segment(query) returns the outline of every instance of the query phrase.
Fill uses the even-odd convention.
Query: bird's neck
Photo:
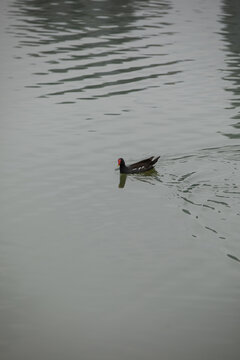
[[[121,162],[120,167],[120,172],[121,172],[125,169],[127,168],[125,164],[125,162]]]

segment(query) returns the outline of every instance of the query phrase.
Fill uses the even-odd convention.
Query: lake
[[[240,85],[240,2],[232,0],[195,1],[183,0],[74,0],[2,0],[0,4],[1,77],[0,162],[0,219],[0,352],[2,360],[66,360],[176,360],[238,360],[240,356],[239,342],[240,324]],[[127,164],[155,155],[160,157],[154,172],[128,176],[122,182],[117,166],[117,159],[122,156]]]

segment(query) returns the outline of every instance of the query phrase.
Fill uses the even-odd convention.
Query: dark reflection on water
[[[139,181],[151,184],[151,185],[155,185],[155,181],[157,181],[161,182],[161,180],[157,171],[155,170],[157,169],[153,169],[143,174],[127,175],[125,174],[120,174],[119,179],[119,183],[118,187],[120,188],[124,188],[126,184],[126,181],[128,177],[132,180],[135,181]]]
[[[80,0],[70,2],[56,1],[30,1],[18,0],[14,6],[16,10],[12,10],[13,15],[19,15],[24,22],[20,28],[27,32],[19,34],[21,46],[30,44],[34,46],[39,46],[39,44],[54,44],[68,42],[72,40],[76,40],[81,41],[85,38],[94,39],[98,42],[98,38],[102,38],[102,44],[106,43],[103,37],[112,34],[130,31],[129,24],[133,18],[133,1],[84,1]],[[70,50],[78,49],[74,47],[69,46],[65,47],[54,47],[52,51],[58,53],[66,52]],[[97,46],[89,41],[82,45],[83,48],[87,48]],[[27,41],[22,38],[28,35],[28,31],[33,31],[33,36]],[[113,39],[113,41],[118,41],[118,39]],[[81,44],[77,44],[81,49]]]
[[[231,95],[230,102],[231,100],[231,108],[236,110],[236,115],[232,116],[233,122],[232,127],[236,130],[231,133],[224,133],[224,135],[231,139],[240,139],[240,102],[239,98],[240,90],[240,26],[240,2],[235,0],[224,0],[222,6],[223,10],[223,14],[221,17],[221,21],[223,25],[222,35],[224,39],[225,45],[224,49],[226,53],[225,59],[227,67],[224,72],[225,74],[224,78],[228,84],[226,89]]]
[[[125,186],[126,181],[127,177],[127,175],[125,174],[120,174],[119,185],[118,187],[120,188],[124,188]]]
[[[117,1],[106,0],[100,1],[91,0],[87,1],[82,0],[68,1],[55,0],[57,1],[16,0],[11,11],[14,16],[20,16],[24,22],[19,28],[28,32],[22,33],[18,36],[22,38],[21,43],[24,46],[23,37],[28,34],[29,30],[38,35],[34,44],[34,37],[30,40],[32,45],[39,46],[39,37],[45,43],[51,43],[55,44],[58,39],[61,42],[65,40],[81,39],[92,34],[97,38],[101,38],[105,36],[118,35],[122,33],[127,33],[136,27],[131,24],[137,20],[144,20],[147,16],[161,18],[171,7],[169,1],[165,0],[160,2],[147,2],[147,5],[155,11],[154,15],[150,10],[149,14],[136,14],[136,10],[140,10],[146,6],[146,1],[121,0]],[[113,37],[112,41],[119,42],[119,39]],[[71,32],[76,29],[77,35]],[[128,42],[129,38],[121,40]],[[61,31],[67,35],[59,34]]]
[[[18,17],[20,22],[14,25],[11,29],[19,39],[19,47],[29,47],[29,56],[43,60],[42,70],[32,68],[33,75],[37,78],[36,83],[28,86],[48,89],[40,97],[53,96],[65,96],[69,95],[70,99],[63,101],[74,101],[78,99],[94,99],[109,96],[123,95],[159,86],[159,83],[153,84],[152,80],[157,79],[161,76],[173,77],[172,84],[176,84],[175,75],[182,72],[176,66],[187,59],[163,60],[167,53],[160,49],[169,43],[171,36],[174,32],[170,23],[166,21],[165,16],[171,8],[170,2],[166,1],[156,2],[134,1],[125,0],[119,1],[53,1],[29,1],[17,0],[14,4],[11,14]],[[76,99],[72,98],[76,92]],[[43,81],[39,79],[44,76]],[[48,90],[52,87],[53,91]]]

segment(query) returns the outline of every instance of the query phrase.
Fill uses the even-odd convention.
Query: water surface
[[[1,170],[0,191],[1,211],[0,299],[1,305],[0,346],[1,360],[25,359],[144,360],[158,359],[207,360],[239,359],[240,303],[240,245],[239,241],[240,201],[239,39],[240,33],[239,23],[240,7],[236,1],[127,1],[67,1],[5,0],[0,3],[1,59],[1,87],[0,156]],[[130,163],[157,154],[161,155],[155,171],[149,174],[128,176],[121,185],[117,164],[118,156]]]

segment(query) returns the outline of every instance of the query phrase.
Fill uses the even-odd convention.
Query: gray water
[[[240,20],[240,3],[233,0],[194,1],[186,0],[120,0],[76,1],[0,0],[1,75],[0,166],[1,170],[0,197],[1,208],[0,245],[0,351],[2,360],[76,360],[176,360],[238,360],[240,356],[240,205]],[[116,169],[118,157],[123,157],[128,164],[151,155],[162,155],[154,173],[129,176],[122,182]]]

